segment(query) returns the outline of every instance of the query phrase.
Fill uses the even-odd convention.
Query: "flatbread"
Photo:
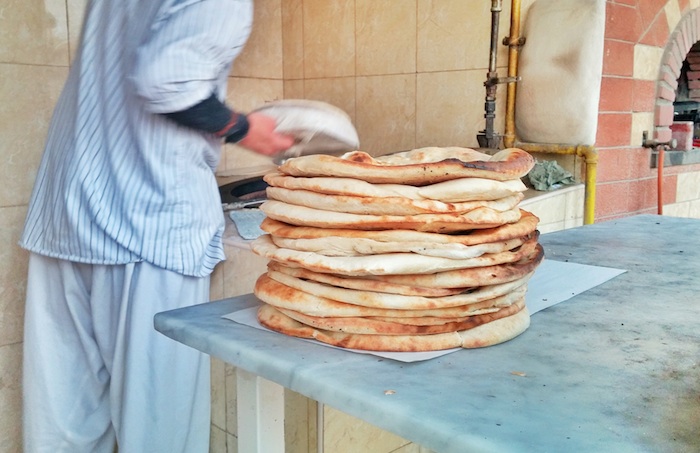
[[[310,316],[296,311],[277,308],[280,312],[301,323],[318,329],[339,332],[361,334],[398,335],[428,335],[442,333],[453,332],[470,329],[494,320],[513,315],[525,307],[525,302],[522,298],[514,304],[490,313],[451,319],[447,322],[439,323],[432,323],[432,318],[425,324],[392,322],[390,318],[378,319],[359,317],[347,317],[339,318]],[[411,318],[417,322],[423,318]]]
[[[295,225],[325,228],[343,228],[369,230],[405,229],[438,233],[446,233],[485,228],[493,228],[508,223],[516,223],[520,218],[520,209],[516,207],[502,212],[486,207],[482,207],[460,214],[423,214],[399,216],[387,215],[365,215],[328,211],[290,204],[274,200],[267,200],[259,207],[268,217],[283,222]]]
[[[440,148],[430,147],[375,158],[365,152],[359,151],[350,152],[339,157],[322,155],[310,155],[288,160],[278,168],[279,172],[293,176],[328,176],[354,178],[373,183],[402,184],[420,186],[462,178],[473,177],[505,181],[523,177],[531,170],[535,163],[534,158],[528,153],[518,148],[508,148],[500,151],[492,156],[467,148]]]
[[[262,301],[273,306],[305,313],[312,316],[347,317],[373,317],[406,318],[423,318],[427,317],[442,318],[458,318],[492,312],[515,303],[518,299],[524,296],[527,289],[526,284],[504,295],[462,306],[435,309],[416,309],[412,310],[404,309],[377,308],[345,303],[322,297],[287,286],[272,279],[266,274],[262,274],[255,283],[254,294]]]
[[[437,297],[457,294],[463,292],[468,288],[504,283],[517,280],[535,271],[544,258],[544,252],[541,244],[534,244],[532,250],[520,260],[516,262],[427,274],[354,276],[315,272],[301,267],[290,267],[278,262],[272,261],[268,262],[268,269],[290,275],[298,278],[350,289],[356,289],[395,294]]]
[[[402,216],[424,214],[454,213],[459,214],[468,212],[478,208],[485,207],[501,212],[511,210],[517,206],[525,196],[521,193],[514,194],[500,199],[458,202],[445,202],[434,200],[417,200],[401,197],[373,197],[321,194],[307,190],[268,187],[266,191],[268,199],[277,200],[291,205],[302,206],[321,210],[345,213],[367,215],[382,215]]]
[[[373,279],[399,285],[412,285],[423,288],[442,288],[465,287],[474,287],[486,284],[496,284],[516,280],[529,273],[534,272],[544,259],[544,249],[540,243],[527,243],[522,250],[522,258],[518,261],[478,267],[467,268],[451,270],[429,274],[397,275],[380,275],[372,276]]]
[[[436,244],[448,244],[453,243],[462,244],[467,246],[500,241],[526,236],[536,231],[539,219],[530,212],[520,209],[520,218],[517,222],[503,225],[492,228],[473,230],[463,233],[443,234],[401,229],[381,230],[368,231],[364,230],[333,228],[321,228],[299,225],[292,225],[266,217],[261,224],[261,229],[273,236],[279,237],[301,239],[311,239],[328,237],[361,238],[384,242],[426,242]]]
[[[425,288],[410,284],[396,284],[372,278],[356,277],[351,277],[333,274],[314,272],[310,270],[302,268],[292,268],[271,260],[268,264],[269,270],[285,273],[294,277],[344,288],[413,296],[434,297],[438,297],[452,295],[461,293],[467,290],[467,288]]]
[[[475,348],[493,345],[507,341],[519,335],[527,329],[530,323],[530,317],[526,307],[515,314],[504,318],[498,319],[464,331],[427,335],[371,335],[349,334],[318,329],[305,325],[280,312],[270,305],[263,305],[258,311],[258,320],[263,326],[284,334],[304,338],[313,339],[339,347],[362,350],[404,352],[415,352],[441,350],[459,347],[466,348]]]
[[[531,275],[529,274],[515,281],[500,284],[483,286],[472,289],[467,292],[449,296],[437,297],[410,296],[380,292],[342,288],[297,278],[286,274],[273,271],[267,271],[268,277],[290,287],[312,294],[341,302],[375,308],[414,309],[421,309],[444,308],[467,305],[491,299],[508,293],[526,284]]]
[[[254,253],[265,258],[283,263],[292,267],[301,267],[317,272],[338,274],[351,276],[374,275],[431,274],[438,272],[450,270],[490,266],[499,264],[516,262],[529,255],[537,244],[535,238],[529,240],[516,250],[491,254],[486,254],[479,257],[461,260],[427,256],[410,253],[396,253],[375,255],[344,257],[331,257],[311,252],[302,252],[290,249],[279,248],[273,242],[269,234],[265,234],[250,242],[251,249]]]
[[[312,252],[328,256],[355,256],[394,253],[404,253],[409,252],[421,255],[454,259],[463,259],[474,258],[489,253],[497,253],[513,249],[521,245],[530,238],[529,236],[496,242],[467,246],[455,243],[447,244],[435,244],[427,242],[382,242],[369,239],[357,238],[330,237],[313,239],[293,239],[271,236],[273,242],[279,247],[302,251]]]
[[[265,175],[263,179],[271,186],[295,190],[306,190],[321,194],[357,196],[364,197],[395,197],[408,198],[414,200],[436,200],[452,202],[487,200],[495,200],[524,192],[527,188],[523,182],[519,179],[500,181],[481,178],[462,178],[420,187],[401,184],[374,184],[354,178],[324,177],[295,177],[275,172]]]

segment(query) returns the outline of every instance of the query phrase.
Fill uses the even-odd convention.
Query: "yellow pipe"
[[[582,145],[541,144],[516,142],[515,125],[515,110],[516,82],[510,82],[507,86],[506,108],[505,117],[504,144],[506,148],[517,147],[529,152],[535,152],[548,154],[575,155],[584,158],[586,167],[585,184],[584,215],[584,224],[592,224],[595,220],[596,187],[598,154],[597,149],[592,146]],[[503,43],[509,46],[508,65],[508,77],[517,77],[518,71],[518,65],[519,47],[525,42],[520,36],[521,7],[520,0],[511,0],[511,13],[510,36]]]
[[[547,144],[525,143],[516,142],[515,147],[522,149],[531,153],[535,152],[548,154],[571,155],[575,155],[584,158],[586,167],[585,184],[584,213],[584,224],[593,224],[595,219],[596,182],[597,176],[598,151],[595,147],[587,145],[569,145]]]
[[[522,43],[520,38],[521,4],[520,0],[511,0],[510,35],[503,43],[508,46],[508,77],[513,78],[517,77],[518,69],[518,64],[519,48]],[[512,147],[515,140],[515,104],[516,82],[508,82],[507,87],[506,106],[505,127],[503,140],[506,148]]]

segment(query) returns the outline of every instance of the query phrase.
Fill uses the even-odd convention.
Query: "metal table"
[[[534,315],[529,330],[510,342],[482,349],[464,350],[424,362],[406,363],[334,349],[241,325],[220,316],[258,303],[254,296],[249,295],[157,314],[155,320],[156,329],[174,339],[244,369],[243,386],[271,400],[251,402],[257,418],[250,422],[255,435],[240,450],[272,451],[280,444],[265,444],[267,439],[279,438],[279,386],[284,386],[438,452],[691,452],[700,451],[700,246],[700,220],[643,215],[541,235],[547,259],[626,269],[627,273]]]

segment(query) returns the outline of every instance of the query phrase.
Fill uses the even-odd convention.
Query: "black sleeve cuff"
[[[243,118],[246,116],[237,114],[230,109],[213,94],[210,97],[191,107],[181,111],[164,114],[168,118],[183,126],[226,137],[225,131],[234,125],[233,119],[237,116]]]

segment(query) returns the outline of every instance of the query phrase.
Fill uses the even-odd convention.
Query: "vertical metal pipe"
[[[508,39],[505,43],[508,47],[508,78],[516,78],[518,73],[518,66],[519,50],[522,43],[520,35],[521,9],[521,4],[520,0],[511,0],[510,33]],[[516,82],[512,81],[507,84],[506,108],[505,117],[504,144],[506,148],[512,147],[515,141],[515,110]]]
[[[496,93],[498,81],[497,70],[497,49],[499,29],[500,13],[502,10],[502,0],[492,0],[491,5],[491,36],[490,41],[489,64],[487,79],[485,83],[486,90],[485,105],[485,127],[484,134],[477,137],[481,147],[494,148],[498,148],[498,137],[495,133],[495,125]]]

